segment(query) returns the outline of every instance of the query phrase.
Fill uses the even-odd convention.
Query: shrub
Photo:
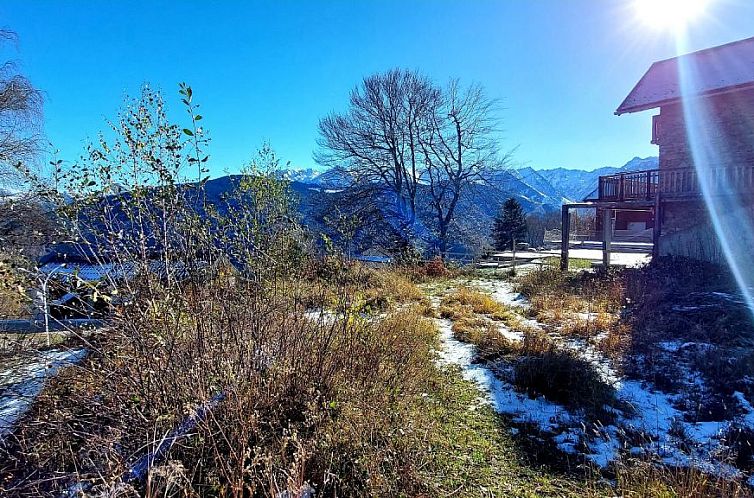
[[[448,276],[450,272],[445,265],[444,261],[440,256],[436,256],[435,258],[428,262],[424,266],[424,274],[429,277],[443,277]]]
[[[107,331],[85,339],[89,357],[78,366],[67,368],[47,385],[12,436],[0,448],[0,495],[57,496],[79,489],[88,494],[201,495],[270,496],[294,495],[310,484],[323,496],[378,496],[415,495],[416,454],[422,439],[415,405],[434,380],[435,327],[409,306],[379,318],[364,312],[367,306],[395,310],[406,300],[421,305],[420,293],[405,278],[381,274],[336,257],[318,261],[306,253],[302,227],[296,223],[288,186],[275,175],[279,164],[269,148],[264,146],[229,197],[212,206],[205,202],[205,181],[181,186],[179,171],[189,165],[195,173],[205,174],[206,139],[188,86],[181,85],[181,98],[192,121],[184,125],[170,124],[161,97],[147,89],[140,100],[130,102],[113,126],[114,143],[103,136],[68,173],[71,201],[61,207],[74,231],[102,254],[146,270],[155,254],[166,263],[164,272],[137,271],[135,277],[118,283],[123,300]],[[189,430],[140,481],[123,482],[135,460],[159,448],[163,435]],[[330,312],[320,320],[309,318],[307,308],[319,304]],[[117,182],[125,192],[110,190]]]
[[[33,423],[22,424],[0,470],[8,478],[1,487],[8,493],[55,494],[75,480],[100,491],[128,469],[130,459],[154,449],[160,440],[145,443],[144,434],[167,434],[198,407],[222,392],[223,398],[207,419],[199,423],[196,436],[185,438],[170,454],[171,461],[186,472],[172,474],[187,490],[218,489],[229,494],[243,490],[262,495],[274,484],[277,493],[310,482],[319,492],[340,495],[380,494],[391,495],[399,489],[410,489],[412,480],[411,431],[404,418],[421,391],[426,391],[433,371],[431,350],[436,332],[432,324],[407,309],[375,322],[349,316],[331,323],[319,323],[303,318],[291,297],[230,288],[227,295],[215,286],[201,286],[186,294],[166,293],[149,304],[137,303],[125,310],[109,332],[93,340],[93,353],[83,366],[70,369],[51,383],[27,417]],[[67,479],[60,478],[62,469],[71,469]],[[407,437],[394,437],[399,427]],[[156,305],[162,312],[147,312]]]
[[[591,415],[600,417],[602,422],[608,421],[608,416],[603,407],[616,404],[615,389],[604,382],[595,368],[589,361],[579,357],[573,352],[558,348],[543,334],[527,334],[519,352],[521,356],[514,365],[514,383],[533,396],[544,396],[551,401],[573,408],[582,409]]]

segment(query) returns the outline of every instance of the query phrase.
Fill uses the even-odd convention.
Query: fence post
[[[655,198],[654,215],[653,238],[653,243],[652,254],[653,258],[659,257],[660,253],[659,243],[662,232],[662,201],[660,192],[658,191]]]
[[[613,209],[603,209],[603,266],[606,271],[610,265],[611,255],[611,250],[613,226],[612,220],[613,216]]]
[[[569,264],[569,244],[570,222],[569,209],[568,205],[562,205],[561,248],[561,270],[568,270]]]

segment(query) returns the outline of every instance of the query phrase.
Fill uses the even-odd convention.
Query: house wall
[[[710,220],[706,206],[702,200],[667,203],[663,206],[662,221],[663,230],[659,240],[659,254],[683,256],[724,264],[725,259],[713,225]],[[754,216],[754,203],[747,203],[728,210],[721,216],[720,225],[726,227],[730,230],[745,230],[751,227]],[[741,237],[743,234],[728,233],[726,237]],[[742,223],[741,220],[750,220]]]
[[[649,211],[619,211],[616,213],[615,226],[615,230],[628,230],[631,223],[636,222],[645,223],[646,228],[652,228],[654,225],[653,213]]]
[[[654,214],[650,211],[639,211],[617,210],[615,217],[614,230],[627,230],[631,222],[642,222],[646,224],[646,228],[650,228],[654,227]],[[596,218],[596,230],[601,240],[603,225],[602,209],[597,209],[598,214]]]
[[[715,151],[716,163],[706,166],[718,168],[744,164],[754,164],[754,89],[729,93],[696,101],[692,104],[703,124],[705,142],[703,146]],[[661,234],[658,245],[659,255],[676,255],[722,263],[724,259],[714,228],[709,218],[705,204],[700,195],[699,199],[683,202],[663,202],[661,224]],[[657,140],[660,157],[660,169],[677,168],[693,168],[694,166],[687,136],[683,109],[680,104],[661,107]],[[732,203],[736,207],[725,214],[733,225],[743,219],[754,220],[754,198],[739,197]]]
[[[691,108],[697,111],[705,130],[706,147],[712,146],[720,157],[716,167],[743,162],[754,165],[754,89],[744,91],[732,92],[694,101]],[[660,168],[692,168],[693,164],[687,136],[683,108],[680,103],[661,107],[657,140],[659,146]]]
[[[715,262],[722,263],[722,253],[705,206],[701,200],[694,201],[666,203],[663,205],[661,221],[662,229],[658,244],[658,254],[662,256],[674,255]]]

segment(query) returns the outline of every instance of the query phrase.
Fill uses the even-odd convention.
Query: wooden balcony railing
[[[659,191],[664,198],[700,195],[701,191],[696,170],[692,168],[677,168],[673,169],[661,169],[632,172],[599,177],[598,199],[605,201],[648,201],[654,199]],[[740,166],[709,169],[708,184],[713,193],[720,194],[731,193],[754,192],[754,163]]]

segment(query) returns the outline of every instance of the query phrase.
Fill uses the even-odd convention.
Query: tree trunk
[[[441,259],[444,261],[446,260],[447,252],[447,244],[448,228],[446,223],[442,220],[440,221],[438,247]]]

